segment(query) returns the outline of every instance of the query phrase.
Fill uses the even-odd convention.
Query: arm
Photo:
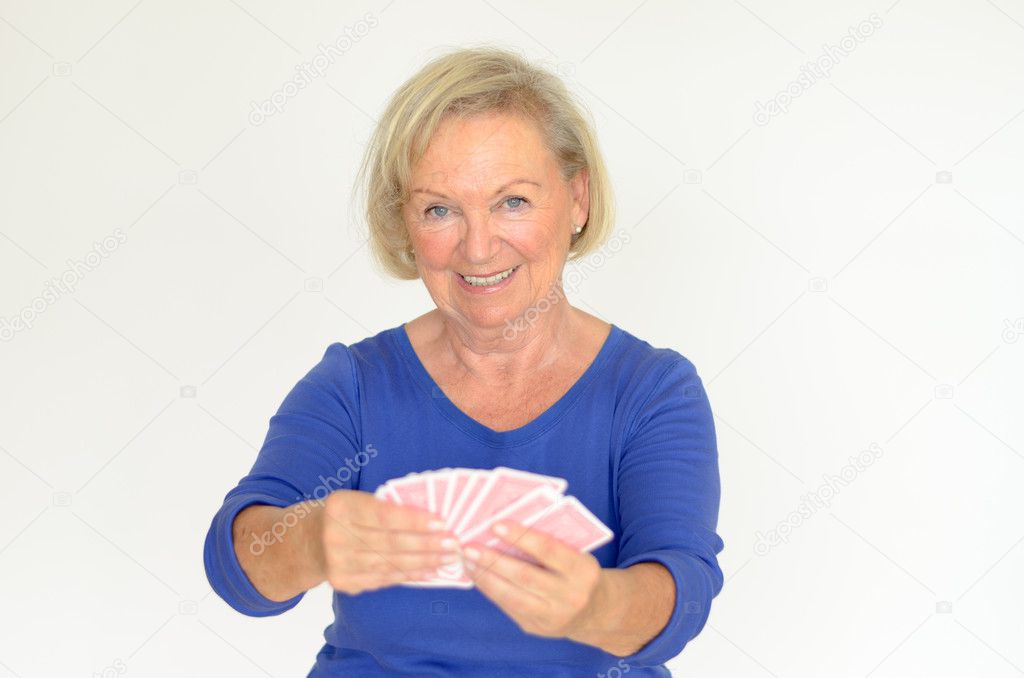
[[[354,367],[347,346],[332,343],[319,363],[294,385],[270,421],[268,432],[251,471],[228,494],[211,522],[204,548],[204,565],[211,588],[235,610],[251,616],[277,615],[297,605],[305,590],[319,583],[317,541],[307,536],[317,529],[317,512],[287,522],[284,508],[304,506],[309,499],[321,500],[335,490],[355,488],[359,466],[353,466],[351,457],[359,451],[358,398]],[[306,554],[304,562],[308,568],[288,569]]]
[[[706,624],[712,600],[722,590],[723,578],[716,556],[725,546],[716,532],[720,499],[717,444],[709,400],[693,364],[677,355],[651,389],[629,432],[616,469],[620,527],[622,528],[617,566],[624,574],[613,574],[609,580],[614,597],[614,602],[595,603],[594,619],[615,619],[624,617],[641,620],[638,628],[619,624],[619,631],[632,639],[632,645],[642,642],[624,661],[633,666],[661,664],[679,654]],[[613,600],[613,595],[596,597],[598,600]],[[620,651],[626,648],[627,642],[615,648]],[[667,574],[673,585],[666,585]]]
[[[706,623],[712,599],[722,588],[722,573],[715,556],[724,547],[716,532],[719,497],[718,459],[711,409],[692,365],[678,354],[671,365],[638,386],[646,394],[633,415],[621,454],[615,461],[614,485],[621,531],[616,567],[602,567],[592,555],[582,554],[551,537],[516,522],[495,525],[495,533],[509,545],[526,552],[541,563],[541,567],[481,546],[466,550],[468,568],[477,587],[504,610],[527,633],[565,638],[597,647],[621,658],[626,666],[641,667],[663,664],[681,651]]]
[[[233,524],[233,538],[235,554],[243,571],[259,593],[272,602],[285,602],[325,581],[324,553],[321,538],[323,527],[323,505],[316,502],[303,502],[287,508],[252,504],[237,515]],[[286,527],[294,522],[293,528]],[[273,536],[280,535],[280,541]]]
[[[498,538],[533,557],[539,566],[478,543],[464,550],[467,568],[477,587],[528,633],[550,637],[563,637],[600,648],[634,667],[659,665],[676,655],[704,626],[712,599],[722,587],[722,575],[715,556],[724,546],[715,533],[719,496],[717,458],[710,410],[692,364],[681,358],[653,378],[653,384],[641,384],[646,400],[638,407],[614,473],[621,531],[617,567],[603,569],[595,558],[516,521],[502,521],[491,529]]]
[[[650,562],[642,562],[627,568],[602,568],[601,579],[595,591],[590,610],[586,615],[584,625],[567,637],[573,640],[598,647],[606,652],[621,657],[636,653],[665,627],[672,614],[675,595],[675,583],[670,572],[661,564]]]

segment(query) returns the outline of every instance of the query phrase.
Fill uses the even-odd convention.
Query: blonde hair
[[[419,277],[401,210],[409,197],[412,167],[421,158],[437,126],[448,117],[465,117],[493,113],[514,113],[534,122],[560,167],[563,179],[570,180],[583,168],[589,171],[589,215],[581,233],[573,235],[568,260],[580,258],[599,248],[607,238],[614,220],[612,193],[606,169],[587,108],[567,88],[557,75],[527,61],[522,55],[492,45],[458,49],[431,60],[396,91],[378,121],[357,174],[356,187],[365,190],[365,216],[372,258],[390,275],[408,281]]]

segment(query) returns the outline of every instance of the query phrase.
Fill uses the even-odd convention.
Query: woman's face
[[[448,119],[438,127],[423,157],[413,167],[410,198],[403,208],[420,276],[442,314],[472,331],[503,329],[555,288],[565,263],[574,226],[585,223],[588,211],[588,184],[586,170],[567,183],[563,180],[555,158],[545,147],[536,125],[516,115],[494,114],[463,119]],[[504,279],[492,280],[493,276],[511,271]]]

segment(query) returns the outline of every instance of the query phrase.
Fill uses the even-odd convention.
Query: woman
[[[709,403],[693,364],[672,349],[659,349],[571,305],[561,292],[563,265],[602,246],[613,219],[607,175],[591,126],[558,78],[501,49],[459,49],[430,63],[398,90],[380,119],[360,172],[367,188],[367,216],[374,259],[397,278],[422,280],[438,308],[352,345],[335,343],[283,400],[252,470],[227,496],[209,531],[203,557],[211,585],[234,609],[251,616],[277,615],[296,605],[305,591],[326,581],[334,588],[334,618],[310,676],[434,675],[483,676],[670,675],[663,665],[701,630],[723,581],[716,557],[724,545],[716,531],[720,491],[715,433]],[[552,537],[510,522],[503,539],[535,558],[535,564],[492,549],[460,550],[427,511],[380,501],[372,494],[383,482],[412,472],[449,467],[490,468],[505,466],[567,479],[569,491],[616,534],[613,540],[590,553],[580,553]],[[395,584],[425,579],[452,560],[465,563],[474,588],[417,588]]]

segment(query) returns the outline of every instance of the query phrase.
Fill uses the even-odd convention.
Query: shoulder
[[[635,431],[651,419],[662,418],[670,412],[672,417],[691,417],[698,416],[703,419],[711,419],[710,405],[703,382],[694,363],[685,355],[676,349],[656,346],[626,331],[621,330],[618,366],[624,410],[627,414],[630,430]]]
[[[391,328],[353,343],[336,341],[329,344],[319,360],[305,375],[304,380],[335,392],[358,391],[363,371],[369,368],[387,367],[387,361],[395,359],[398,352],[394,334],[399,328]]]
[[[317,378],[327,381],[335,388],[352,389],[357,393],[361,391],[374,392],[380,388],[392,388],[401,382],[408,381],[410,377],[407,365],[412,349],[401,325],[377,332],[353,343],[335,342],[328,345],[319,363],[311,372]]]
[[[618,368],[630,378],[633,388],[642,394],[649,394],[670,382],[685,382],[692,385],[701,384],[696,366],[687,356],[673,348],[656,346],[619,327],[620,338]]]

